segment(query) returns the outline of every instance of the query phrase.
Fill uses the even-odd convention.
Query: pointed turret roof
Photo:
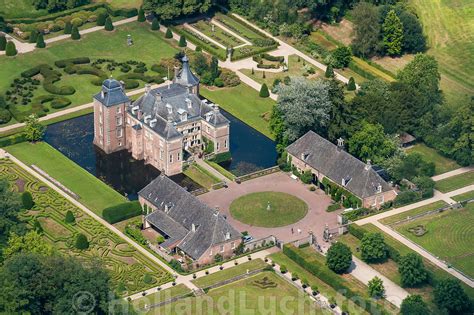
[[[177,83],[183,85],[187,87],[194,86],[199,84],[199,79],[194,75],[190,69],[188,56],[186,54],[182,59],[182,68],[178,74],[177,78],[175,78],[175,83]]]

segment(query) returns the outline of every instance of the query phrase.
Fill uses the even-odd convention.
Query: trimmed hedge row
[[[240,53],[238,50],[233,53],[231,57],[231,61],[235,61],[246,58],[252,56],[256,54],[264,53],[278,48],[278,44],[275,44],[275,45],[257,48],[258,49],[253,49],[250,51],[246,53]],[[250,46],[253,47],[255,46]]]
[[[103,210],[102,215],[105,220],[111,224],[112,224],[134,217],[142,214],[142,209],[140,203],[137,201],[130,201],[106,208]]]
[[[354,298],[353,302],[357,305],[363,308],[370,313],[377,312],[375,313],[388,314],[379,305],[361,297],[358,293],[354,292],[346,286],[338,275],[333,272],[326,266],[322,264],[318,260],[314,259],[310,261],[306,261],[300,253],[299,249],[292,245],[284,245],[283,249],[283,253],[289,258],[306,270],[329,285],[349,299]]]
[[[219,48],[217,49],[212,47],[212,46],[196,37],[193,33],[177,28],[178,27],[169,26],[173,32],[174,32],[182,36],[185,36],[186,40],[192,43],[197,46],[201,47],[204,50],[215,56],[219,59],[223,61],[225,61],[227,56],[225,50]]]
[[[20,133],[9,136],[0,138],[0,147],[4,147],[27,141],[24,133]]]
[[[72,58],[55,61],[55,65],[60,68],[64,68],[70,65],[85,64],[89,64],[91,61],[89,57],[78,57],[76,58]]]
[[[71,102],[68,98],[64,97],[60,97],[53,95],[43,95],[37,97],[33,99],[32,103],[32,107],[34,107],[40,105],[42,106],[44,103],[51,102],[51,107],[55,109],[58,109],[63,108],[71,104]]]
[[[348,67],[355,72],[365,78],[369,80],[373,80],[377,78],[378,77],[369,72],[365,70],[358,66],[355,62],[351,61]]]
[[[61,75],[62,74],[52,69],[49,65],[45,64],[41,64],[33,68],[26,70],[21,73],[21,77],[30,78],[41,73],[44,78],[43,84],[43,88],[48,92],[52,94],[63,95],[71,95],[75,93],[75,89],[71,86],[65,86],[59,87],[54,85],[54,83],[60,80]]]

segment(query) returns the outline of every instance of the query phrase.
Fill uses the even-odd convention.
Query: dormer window
[[[379,184],[377,186],[377,193],[381,193],[382,191],[382,186],[383,185]]]
[[[172,106],[170,104],[166,104],[166,108],[167,108],[169,114],[172,114],[173,113]]]
[[[342,178],[342,186],[345,187],[348,185],[352,178],[350,177],[344,177],[346,178]]]
[[[229,240],[231,236],[229,232],[226,232],[225,236],[225,240]]]
[[[185,101],[187,105],[188,110],[189,109],[193,108],[192,107],[192,103],[191,99],[187,98],[186,99]]]

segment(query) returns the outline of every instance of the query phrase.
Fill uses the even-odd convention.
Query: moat
[[[92,174],[131,199],[136,199],[139,191],[160,174],[158,170],[149,165],[145,165],[143,161],[134,160],[126,150],[107,155],[92,144],[94,135],[93,128],[93,114],[89,114],[47,126],[45,141]],[[239,176],[270,167],[275,165],[277,156],[275,143],[260,133],[225,111],[221,110],[225,117],[230,120],[230,149],[232,153],[232,161],[223,165],[226,169]],[[181,174],[170,177],[177,183],[191,191],[201,187],[185,175]]]

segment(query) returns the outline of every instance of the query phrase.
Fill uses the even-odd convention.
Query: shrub
[[[26,191],[22,193],[22,203],[24,208],[28,210],[32,209],[33,205],[34,207],[34,202],[31,193],[27,191]]]
[[[375,276],[375,277],[371,279],[368,283],[368,292],[371,297],[376,298],[382,298],[385,294],[385,289],[383,285],[383,282],[379,277]]]
[[[0,108],[0,124],[4,124],[9,122],[10,121],[12,117],[10,111],[4,108]]]
[[[76,27],[80,27],[84,22],[81,18],[74,18],[71,20],[71,24]]]
[[[32,30],[30,34],[29,41],[29,43],[35,43],[36,45],[38,34],[40,33],[36,30]]]
[[[59,60],[55,61],[55,65],[60,68],[64,68],[70,65],[86,64],[90,63],[90,58],[88,57],[75,57],[77,58],[72,58]]]
[[[198,45],[197,45],[195,49],[196,52],[202,52],[202,47]]]
[[[72,27],[73,27],[71,22],[69,21],[67,21],[64,28],[64,34],[71,34],[72,32]]]
[[[326,210],[328,212],[332,212],[340,209],[341,207],[342,206],[338,203],[334,203],[334,204],[329,205]]]
[[[9,41],[8,43],[7,41],[5,52],[6,50],[6,56],[14,56],[18,53],[14,42],[13,41]]]
[[[224,87],[224,83],[222,79],[218,77],[219,78],[215,78],[214,83],[215,86],[218,87]]]
[[[143,8],[141,8],[138,10],[138,14],[137,21],[140,22],[145,22],[146,20],[145,14]]]
[[[214,257],[214,262],[217,263],[222,262],[223,260],[223,256],[220,254],[216,254]]]
[[[352,262],[352,253],[349,247],[341,242],[337,242],[330,247],[327,253],[326,260],[326,264],[330,269],[339,274],[345,273],[350,266]]]
[[[81,36],[79,32],[78,27],[74,25],[72,28],[71,35],[71,39],[74,40],[78,40],[82,37]]]
[[[325,73],[325,77],[328,78],[332,78],[334,77],[334,73],[333,66],[330,64],[329,64],[326,69]]]
[[[165,38],[169,39],[173,38],[173,35],[171,29],[168,27],[165,34]]]
[[[111,224],[113,224],[142,214],[142,209],[140,203],[137,201],[130,201],[106,208],[103,210],[102,215],[105,220]]]
[[[5,51],[7,43],[7,41],[5,35],[0,35],[0,51]]]
[[[89,248],[89,242],[87,238],[84,234],[80,233],[76,235],[75,247],[80,250],[84,250]]]
[[[97,19],[96,24],[98,26],[105,26],[106,18],[107,20],[108,14],[105,12],[103,12],[99,14]]]
[[[183,269],[179,261],[175,259],[172,259],[169,263],[170,267],[171,267],[175,270],[179,272],[183,272]],[[206,274],[209,274],[209,271],[206,270]]]
[[[159,235],[156,240],[157,240],[158,245],[159,244],[163,244],[161,243],[165,242],[165,238],[161,235]]]
[[[151,30],[159,30],[160,28],[159,20],[155,17],[152,21],[151,28]]]
[[[147,284],[152,284],[154,281],[153,277],[148,273],[145,273],[143,280],[144,283]]]
[[[70,224],[75,222],[75,217],[73,213],[71,213],[73,212],[69,210],[66,212],[65,219],[65,223],[66,223]]]
[[[426,304],[420,295],[408,295],[402,302],[400,309],[400,314],[403,315],[409,315],[428,314],[431,312],[430,311]]]
[[[266,98],[270,96],[270,95],[267,85],[264,83],[263,83],[260,89],[259,96],[263,98]]]
[[[395,206],[402,206],[413,202],[421,198],[419,196],[416,192],[409,190],[407,191],[403,191],[398,194],[394,201]]]
[[[45,48],[46,46],[46,42],[45,44],[44,38],[42,33],[39,33],[37,37],[36,46],[38,48]]]
[[[387,251],[385,242],[382,233],[366,233],[362,239],[361,244],[361,255],[363,260],[367,262],[379,262],[385,260],[387,257]]]
[[[339,46],[341,47],[336,48],[331,54],[333,60],[332,65],[336,68],[343,68],[348,66],[351,61],[352,53],[350,47],[343,46]]]
[[[350,77],[347,85],[347,90],[350,91],[354,91],[356,90],[356,86],[355,81],[353,77]]]
[[[178,45],[180,47],[186,47],[187,45],[186,39],[184,35],[181,35],[179,40]]]
[[[312,175],[311,171],[308,170],[308,171],[303,172],[300,176],[300,180],[305,184],[310,184],[312,181]]]
[[[114,26],[110,17],[107,17],[106,20],[104,28],[107,31],[112,31],[114,30]]]

